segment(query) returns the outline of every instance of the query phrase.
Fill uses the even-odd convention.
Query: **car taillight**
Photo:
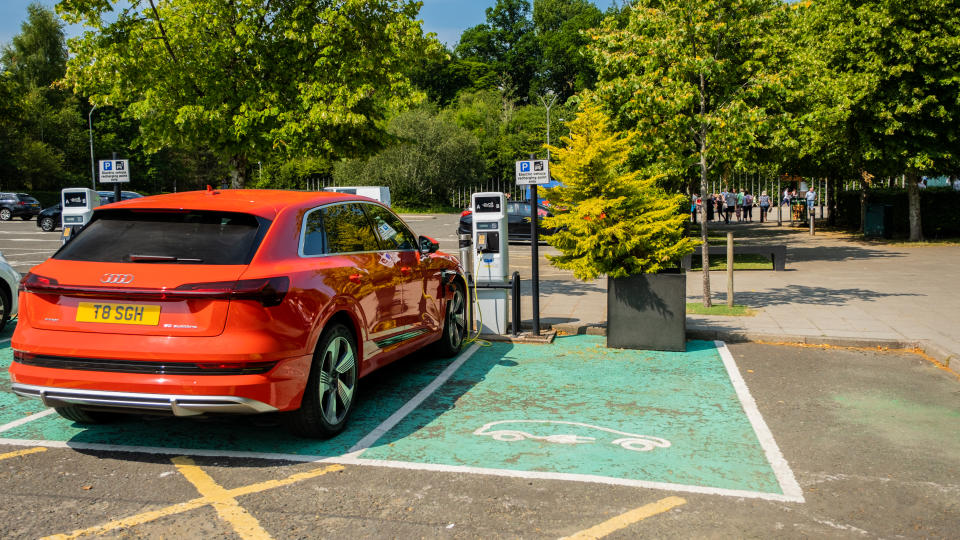
[[[25,206],[26,204],[26,203],[22,201],[18,201],[17,205],[20,206]]]
[[[188,293],[193,296],[243,300],[252,300],[260,302],[263,306],[268,307],[279,305],[282,301],[289,289],[289,278],[285,276],[277,277],[215,282],[185,284],[171,290],[172,296],[176,296],[179,293]]]
[[[460,215],[460,217],[464,217],[469,215],[472,214],[472,211],[468,209],[465,209]]]
[[[28,274],[22,278],[17,289],[21,292],[43,292],[58,288],[59,282],[55,279],[42,276],[28,272]]]

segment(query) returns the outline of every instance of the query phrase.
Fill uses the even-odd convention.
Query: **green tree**
[[[960,166],[960,136],[956,128],[960,113],[960,0],[920,0],[904,3],[893,0],[822,0],[804,10],[804,25],[809,37],[804,45],[815,61],[810,63],[822,85],[817,111],[833,107],[837,112],[831,125],[839,135],[855,168],[865,172],[864,176],[908,176],[910,241],[923,240],[918,185],[921,175],[956,171]]]
[[[547,242],[561,251],[561,255],[547,257],[555,267],[572,271],[577,279],[591,280],[603,275],[615,278],[644,273],[653,273],[676,265],[683,256],[693,251],[695,243],[683,233],[683,224],[687,218],[678,211],[686,198],[682,195],[670,195],[657,185],[658,177],[627,170],[632,134],[614,131],[609,118],[598,105],[587,104],[570,124],[570,135],[561,139],[562,147],[550,147],[552,153],[551,174],[562,186],[547,190],[545,195],[557,209],[555,216],[544,219],[544,226],[560,230],[547,238]]]
[[[525,0],[498,0],[494,7],[486,9],[486,23],[465,29],[455,50],[461,59],[489,63],[499,75],[498,86],[519,102],[526,103],[529,99],[538,71],[540,54],[539,45],[530,16],[530,4]]]
[[[768,124],[764,106],[770,88],[783,85],[777,62],[766,45],[768,35],[783,26],[783,10],[777,0],[639,0],[630,6],[626,25],[619,16],[606,19],[593,49],[599,76],[594,97],[615,114],[620,126],[636,130],[638,134],[633,153],[634,162],[649,174],[662,173],[675,180],[695,168],[699,173],[700,193],[707,193],[707,173],[719,163],[739,165],[750,156],[748,148],[758,143]],[[705,306],[711,306],[709,272],[703,271],[703,301]],[[707,219],[701,219],[701,241],[707,242]],[[709,268],[709,253],[703,249],[703,268]]]
[[[477,180],[482,166],[477,140],[469,131],[438,115],[428,107],[402,112],[390,121],[389,131],[398,141],[371,157],[340,162],[334,166],[333,177],[337,185],[379,185],[389,187],[394,205],[414,208],[449,203],[452,193],[457,187],[468,186]]]
[[[385,122],[390,112],[413,104],[419,99],[408,77],[414,59],[438,44],[424,37],[416,18],[420,3],[406,0],[347,0],[315,4],[288,0],[217,0],[137,1],[130,3],[109,0],[63,0],[57,8],[68,23],[82,23],[94,29],[69,42],[74,56],[68,61],[67,84],[99,106],[114,105],[139,122],[139,143],[149,152],[171,147],[200,148],[205,145],[230,167],[233,187],[244,186],[250,165],[277,152],[293,156],[313,155],[329,159],[366,153],[386,142]]]
[[[4,47],[0,58],[5,72],[23,86],[48,87],[64,75],[67,58],[67,52],[61,23],[54,13],[38,3],[31,3],[27,9],[27,21],[21,26],[21,33],[13,38],[11,44]]]
[[[533,23],[542,54],[542,64],[538,70],[540,79],[539,86],[556,92],[561,103],[581,90],[592,88],[597,75],[591,60],[586,53],[586,47],[590,41],[588,30],[598,27],[603,19],[603,13],[589,0],[533,0]]]
[[[85,166],[84,151],[87,139],[79,99],[55,85],[63,75],[67,56],[62,25],[52,11],[34,3],[27,8],[27,19],[21,26],[21,32],[0,52],[0,91],[3,95],[3,113],[0,117],[0,168],[4,173],[4,189],[54,190],[82,179]]]

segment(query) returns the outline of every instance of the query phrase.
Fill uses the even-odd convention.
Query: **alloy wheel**
[[[447,327],[449,343],[452,349],[458,349],[466,335],[466,305],[463,292],[457,287],[450,302],[447,314]]]
[[[348,340],[338,335],[328,345],[323,354],[319,378],[320,390],[320,405],[321,413],[326,421],[332,425],[338,424],[344,420],[352,405],[357,379],[357,371],[355,354]]]

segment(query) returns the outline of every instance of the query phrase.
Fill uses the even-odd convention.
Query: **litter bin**
[[[893,230],[893,205],[876,203],[867,203],[866,213],[864,225],[864,236],[869,237],[876,237],[891,238]]]

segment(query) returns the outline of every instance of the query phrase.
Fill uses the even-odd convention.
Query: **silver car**
[[[0,331],[4,328],[9,320],[17,316],[18,310],[18,288],[22,275],[12,268],[1,252],[0,254],[0,286],[0,312]]]

